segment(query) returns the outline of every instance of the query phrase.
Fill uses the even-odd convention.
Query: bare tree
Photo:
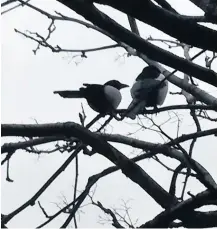
[[[46,38],[37,32],[29,31],[23,32],[15,28],[16,32],[36,42],[36,47],[33,51],[36,55],[42,46],[56,53],[64,52],[69,53],[74,53],[82,58],[87,58],[89,52],[94,52],[121,47],[127,52],[127,56],[135,56],[140,58],[149,65],[157,66],[162,72],[170,83],[180,88],[180,92],[170,92],[171,96],[184,96],[187,104],[175,104],[171,106],[164,106],[157,109],[144,111],[135,122],[139,130],[155,131],[165,140],[164,144],[147,142],[145,138],[141,140],[136,139],[133,135],[127,136],[116,134],[109,134],[105,132],[106,126],[114,119],[111,115],[97,131],[90,128],[103,118],[100,114],[88,124],[86,124],[87,114],[82,110],[79,114],[81,125],[70,120],[66,123],[32,124],[2,124],[2,137],[24,137],[24,141],[6,143],[2,145],[2,165],[7,164],[7,181],[12,182],[9,173],[11,159],[18,149],[37,154],[60,152],[69,152],[70,156],[62,165],[33,196],[19,207],[9,213],[2,214],[2,227],[6,227],[8,223],[25,209],[35,204],[50,185],[67,167],[74,159],[76,166],[73,201],[69,203],[65,200],[63,206],[55,213],[50,216],[39,201],[39,206],[46,218],[45,222],[36,227],[43,227],[61,214],[67,214],[67,218],[60,227],[66,228],[74,219],[74,227],[78,227],[77,217],[85,199],[90,198],[89,202],[107,214],[109,222],[116,228],[127,227],[145,227],[149,228],[164,227],[217,227],[217,210],[203,212],[200,208],[209,205],[217,206],[217,184],[208,171],[193,157],[196,153],[194,149],[195,143],[205,136],[217,136],[216,120],[217,98],[203,89],[204,82],[217,88],[217,73],[212,69],[217,57],[217,31],[206,26],[207,23],[217,24],[217,2],[209,0],[189,0],[204,11],[204,15],[200,16],[181,15],[165,0],[79,0],[57,0],[62,4],[87,20],[82,20],[64,15],[59,12],[49,13],[44,9],[39,8],[29,1],[18,0],[2,2],[2,7],[8,7],[5,12],[23,6],[30,8],[51,19]],[[91,192],[95,184],[101,179],[119,170],[132,181],[136,184],[164,209],[163,211],[152,219],[139,225],[130,217],[129,208],[124,201],[124,214],[118,210],[109,208],[99,201],[95,201]],[[50,39],[56,28],[55,21],[71,22],[79,24],[107,36],[116,43],[108,45],[86,49],[68,49],[50,43]],[[95,154],[100,154],[115,165],[89,177],[87,184],[79,194],[77,186],[79,170],[78,156],[82,152],[90,157]],[[154,160],[172,173],[172,177],[170,187],[161,187],[158,182],[150,175],[137,162],[148,158]],[[100,5],[106,5],[125,14],[128,19],[131,30],[129,30],[100,10]],[[147,38],[141,36],[137,20],[145,24],[152,26],[170,36],[170,39],[162,39],[151,36]],[[195,125],[195,131],[188,134],[180,131],[179,127],[181,120],[178,111],[187,110]],[[118,143],[137,149],[141,149],[143,153],[130,158],[111,144]],[[186,189],[189,178],[196,179],[203,185],[204,191],[193,194]],[[165,125],[176,120],[176,136],[169,136]],[[48,151],[37,150],[35,146],[57,141],[52,150]],[[152,115],[157,112],[159,117],[163,112],[168,112],[168,119],[163,123],[158,123]],[[179,165],[175,167],[169,167],[162,158],[168,157],[177,161]],[[205,54],[204,66],[194,63],[195,58]],[[213,123],[214,128],[210,129],[203,128],[201,122],[204,120]],[[174,54],[172,50],[177,47],[182,48],[184,58]],[[200,50],[194,55],[190,56],[190,51],[196,48]],[[176,75],[177,71],[183,72],[183,79]],[[184,180],[183,185],[177,178],[181,176]],[[177,193],[177,187],[181,188],[181,194]],[[165,65],[175,70],[168,71]],[[164,50],[159,44],[167,45]],[[148,120],[150,126],[143,120]],[[188,146],[182,144],[188,142]],[[124,112],[120,109],[119,114]]]

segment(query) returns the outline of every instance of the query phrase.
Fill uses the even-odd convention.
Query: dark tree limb
[[[26,141],[14,143],[6,143],[2,145],[1,150],[1,154],[3,154],[9,152],[14,151],[18,149],[25,149],[25,148],[37,145],[39,145],[55,141],[60,140],[62,140],[67,139],[63,136],[51,136],[49,137],[43,137],[35,139],[33,139]]]
[[[169,145],[171,145],[169,146],[176,144],[174,143],[179,143],[190,140],[196,138],[207,136],[213,135],[217,134],[217,128],[212,128],[214,129],[210,129],[202,131],[198,131],[194,133],[190,134],[184,134],[181,136],[166,144]]]
[[[25,209],[29,206],[31,205],[32,207],[35,203],[35,202],[39,197],[50,185],[66,168],[71,162],[74,158],[80,151],[81,149],[81,145],[74,153],[69,156],[69,157],[61,166],[47,181],[31,198],[18,208],[9,214],[5,216],[3,220],[2,221],[3,224],[7,224],[11,219]]]
[[[5,2],[1,3],[1,7],[3,7],[9,4],[16,2],[16,0],[6,0]]]
[[[92,199],[91,203],[92,201],[92,204],[100,208],[102,211],[111,216],[112,220],[112,225],[116,228],[124,228],[118,221],[116,217],[114,212],[110,209],[109,208],[105,208],[100,201],[94,202]]]
[[[106,157],[114,163],[121,168],[122,172],[131,179],[138,184],[152,196],[159,204],[165,208],[167,208],[172,205],[177,204],[177,201],[175,197],[171,198],[165,190],[164,190],[153,180],[138,166],[129,159],[127,158],[117,150],[95,134],[77,124],[69,123],[61,124],[59,123],[54,125],[50,124],[26,125],[2,125],[2,136],[26,136],[30,137],[37,136],[42,136],[57,135],[63,136],[63,135],[68,137],[73,136],[80,139],[92,147],[101,154]],[[70,218],[65,222],[64,226],[68,224],[73,217],[77,209],[78,205],[76,205],[75,210],[70,214]],[[81,202],[79,202],[80,207]]]
[[[81,24],[82,25],[95,30],[109,37],[115,41],[121,46],[126,49],[126,50],[130,55],[137,56],[144,60],[147,63],[155,66],[159,68],[162,72],[168,79],[170,82],[190,93],[198,100],[203,102],[203,103],[211,105],[215,105],[217,108],[217,99],[199,88],[193,85],[191,85],[185,82],[179,78],[177,76],[173,75],[176,70],[172,72],[170,72],[155,62],[149,59],[147,56],[140,52],[138,52],[134,49],[133,49],[125,43],[122,42],[114,36],[106,31],[96,26],[78,19],[77,19],[62,15],[61,13],[55,12],[61,17],[53,15],[52,15],[28,3],[26,5],[53,20],[64,20]],[[192,60],[196,58],[199,55],[205,51],[203,50],[197,54],[193,57],[190,59]],[[18,1],[22,2],[24,1],[20,0]]]
[[[82,2],[84,1],[75,0],[71,1],[65,0],[57,0],[62,3],[84,17],[102,29],[108,32],[118,40],[124,42],[134,48],[139,52],[143,53],[153,60],[160,62],[173,68],[183,72],[194,77],[210,84],[217,87],[217,74],[213,71],[202,67],[177,56],[154,45],[148,42],[137,35],[131,32],[120,25],[105,14],[100,11],[93,5]]]
[[[181,15],[175,14],[158,6],[154,4],[149,0],[144,1],[142,0],[97,0],[93,2],[96,2],[102,4],[108,5],[127,14],[148,24],[177,39],[181,42],[203,49],[207,49],[216,52],[217,50],[217,46],[216,42],[217,38],[217,31],[208,28],[195,23],[186,21]]]
[[[71,122],[66,123],[46,124],[36,124],[38,125],[31,124],[27,125],[11,124],[2,124],[2,136],[24,136],[31,137],[54,136],[63,135],[67,137],[74,137],[79,139],[85,144],[89,145],[95,149],[98,153],[104,156],[112,162],[120,167],[123,173],[142,188],[150,195],[154,198],[156,202],[160,204],[164,209],[170,206],[174,203],[174,199],[160,186],[144,171],[140,167],[134,163],[119,151],[109,144],[99,135],[91,132],[78,124]],[[177,158],[185,163],[198,173],[198,179],[208,188],[212,190],[217,190],[217,185],[213,179],[207,171],[200,164],[188,157],[188,155],[181,155],[174,151],[173,156]],[[171,156],[171,154],[168,154],[168,148],[163,148],[166,149],[165,155]],[[124,135],[122,138],[127,139]],[[131,142],[127,144],[133,145]],[[163,152],[162,146],[160,149]]]
[[[217,198],[217,193],[212,193],[207,190],[198,194],[194,197],[188,199],[178,204],[172,208],[164,211],[158,215],[152,220],[147,222],[139,227],[142,228],[163,227],[168,227],[173,220],[184,217],[186,219],[184,220],[183,220],[185,228],[186,227],[191,227],[194,222],[195,225],[195,218],[192,218],[192,213],[188,215],[193,209],[201,207],[209,201]],[[213,213],[211,217],[209,218],[212,218],[211,225],[217,226],[217,221],[213,219],[216,214],[216,212],[211,212]],[[194,211],[195,217],[197,217],[197,212]],[[209,222],[206,222],[207,227],[209,227]],[[203,215],[202,213],[201,216]]]
[[[69,122],[67,123],[48,124],[28,125],[8,125],[6,124],[2,125],[2,136],[29,136],[36,136],[40,137],[45,136],[53,136],[64,135],[67,137],[74,137],[78,138],[85,144],[89,145],[95,149],[98,153],[102,155],[121,168],[122,172],[134,182],[136,183],[150,195],[154,198],[155,201],[164,208],[167,208],[177,201],[171,196],[156,182],[139,166],[129,159],[123,154],[112,146],[99,136],[93,133],[79,125],[75,123]]]
[[[53,215],[49,217],[49,219],[45,222],[36,228],[40,228],[45,226],[60,214],[71,207],[73,205],[80,199],[82,198],[84,200],[88,194],[92,186],[100,179],[110,174],[119,170],[120,168],[116,166],[112,166],[108,168],[99,173],[89,177],[85,190],[73,201],[62,209]],[[135,162],[137,162],[144,159],[152,157],[156,153],[144,153],[144,154],[137,156],[131,159],[132,160]]]
[[[183,168],[185,168],[184,164],[181,163],[174,171],[171,181],[169,192],[170,194],[175,196],[176,190],[176,182],[179,174]]]

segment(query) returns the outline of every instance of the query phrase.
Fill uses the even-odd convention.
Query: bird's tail
[[[69,91],[65,90],[67,91],[56,91],[52,92],[55,94],[59,94],[61,97],[66,98],[83,98],[84,96],[84,95],[83,91]]]
[[[135,119],[137,114],[138,114],[145,108],[146,102],[147,101],[141,101],[134,99],[133,100],[128,107],[126,114],[126,117],[128,117],[134,120]]]

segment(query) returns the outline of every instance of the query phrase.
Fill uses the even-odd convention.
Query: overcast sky
[[[14,32],[14,28],[24,32],[28,30],[46,36],[48,26],[50,22],[46,17],[26,7],[21,7],[2,16],[2,85],[1,114],[3,123],[47,123],[71,121],[79,122],[78,114],[81,110],[81,101],[83,104],[89,121],[97,114],[87,106],[85,100],[67,100],[53,94],[54,90],[78,89],[84,83],[103,83],[111,79],[117,79],[124,83],[132,85],[137,75],[146,64],[137,57],[126,57],[124,50],[119,48],[91,53],[87,53],[88,58],[83,60],[79,57],[74,58],[75,53],[52,53],[49,49],[41,48],[35,56],[32,50],[36,48],[36,43]],[[11,158],[10,167],[10,175],[14,182],[10,183],[5,181],[6,173],[5,164],[1,172],[2,184],[2,214],[8,214],[30,198],[62,164],[69,157],[68,153],[56,153],[38,156],[19,150]],[[120,172],[117,172],[99,181],[94,199],[102,202],[105,207],[114,207],[119,208],[123,200],[131,200],[128,205],[132,207],[131,214],[133,220],[139,219],[137,226],[151,219],[162,210],[143,190]],[[54,46],[58,45],[62,48],[74,49],[99,47],[103,45],[115,44],[111,40],[95,31],[71,22],[55,22],[56,30],[50,41]],[[67,169],[48,189],[39,199],[44,208],[51,214],[58,210],[56,203],[62,203],[62,197],[66,196],[68,202],[72,201],[75,169],[73,162]],[[216,166],[217,156],[216,151],[217,147],[216,138],[211,137],[198,139],[194,152],[195,159],[209,171],[213,178],[217,180],[217,171]],[[82,191],[87,181],[88,177],[112,165],[108,160],[98,155],[90,157],[79,154],[79,190]],[[8,227],[36,227],[45,220],[44,216],[36,203],[35,207],[29,207],[9,222]],[[140,163],[143,168],[168,191],[172,174],[153,160],[147,160]],[[86,206],[81,209],[84,213],[80,213],[79,227],[108,227],[109,223],[104,225],[99,223],[99,215],[106,216],[94,206]],[[127,119],[121,123],[113,120],[107,128],[108,133],[128,134],[139,129],[135,122]],[[82,18],[73,12],[54,1],[32,0],[35,5],[51,13],[55,10],[71,17]],[[177,125],[177,117],[172,113],[164,112],[153,118],[159,124],[167,120],[170,115],[173,119],[162,127],[172,137],[176,137]],[[169,0],[180,13],[188,15],[201,15],[202,11],[186,0]],[[188,115],[188,111],[177,112],[182,120],[179,133],[190,133],[196,130],[192,118]],[[163,139],[154,131],[147,130],[133,134],[134,137],[147,141],[164,143]],[[141,35],[146,39],[150,34],[155,38],[168,38],[168,36],[151,27],[139,24]],[[128,27],[127,17],[123,14],[104,7],[100,7],[106,12],[124,26]],[[169,95],[164,105],[185,104],[185,99],[180,96]],[[131,158],[142,151],[115,144],[120,151]],[[195,193],[205,189],[196,181],[191,178],[187,189]],[[119,108],[126,108],[131,100],[129,89],[123,89],[123,100]],[[63,215],[50,223],[49,227],[59,227],[67,216]],[[217,97],[217,91],[214,87],[201,83],[203,89]],[[161,159],[169,166],[174,166],[179,164],[167,158]],[[213,128],[213,123],[202,121],[202,129]],[[183,56],[182,48],[176,48],[172,50],[178,55]],[[204,54],[195,62],[204,66]],[[53,145],[48,143],[42,149],[51,149]],[[178,91],[177,87],[170,85],[170,91]],[[217,62],[213,62],[213,69],[217,71]],[[103,122],[101,121],[93,127],[93,131]],[[195,49],[189,54],[193,55],[199,50]],[[144,120],[145,125],[150,125],[149,120]],[[2,143],[10,141],[10,139],[3,139]],[[176,75],[183,76],[182,72]],[[164,44],[159,44],[165,48]]]

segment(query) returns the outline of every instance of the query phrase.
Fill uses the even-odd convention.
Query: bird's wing
[[[80,91],[72,91],[66,90],[64,91],[56,91],[52,92],[55,94],[59,94],[61,97],[66,98],[83,98],[83,93]]]
[[[156,87],[160,84],[159,80],[157,80],[148,78],[146,79],[145,79],[141,81],[136,81],[131,89],[131,95],[134,100],[134,98],[141,99],[145,99],[147,97],[148,93],[149,93]]]
[[[112,110],[113,109],[112,104],[112,97],[109,97],[106,93],[109,94],[109,90],[108,89],[105,94],[105,86],[104,85],[94,84],[82,84],[87,87],[79,89],[83,92],[84,92],[84,96],[86,99],[90,107],[97,112],[102,113],[100,114],[105,114]],[[114,93],[115,92],[111,93],[113,95]],[[108,87],[107,85],[106,87]]]
[[[148,94],[149,96],[151,92],[152,94],[155,87],[156,89],[158,86],[160,91],[163,86],[164,85],[160,85],[160,81],[156,79],[147,78],[140,81],[136,81],[131,89],[131,95],[133,99],[129,106],[128,107],[128,112],[126,116],[132,119],[135,119],[136,115],[140,113],[145,107],[147,103]]]

